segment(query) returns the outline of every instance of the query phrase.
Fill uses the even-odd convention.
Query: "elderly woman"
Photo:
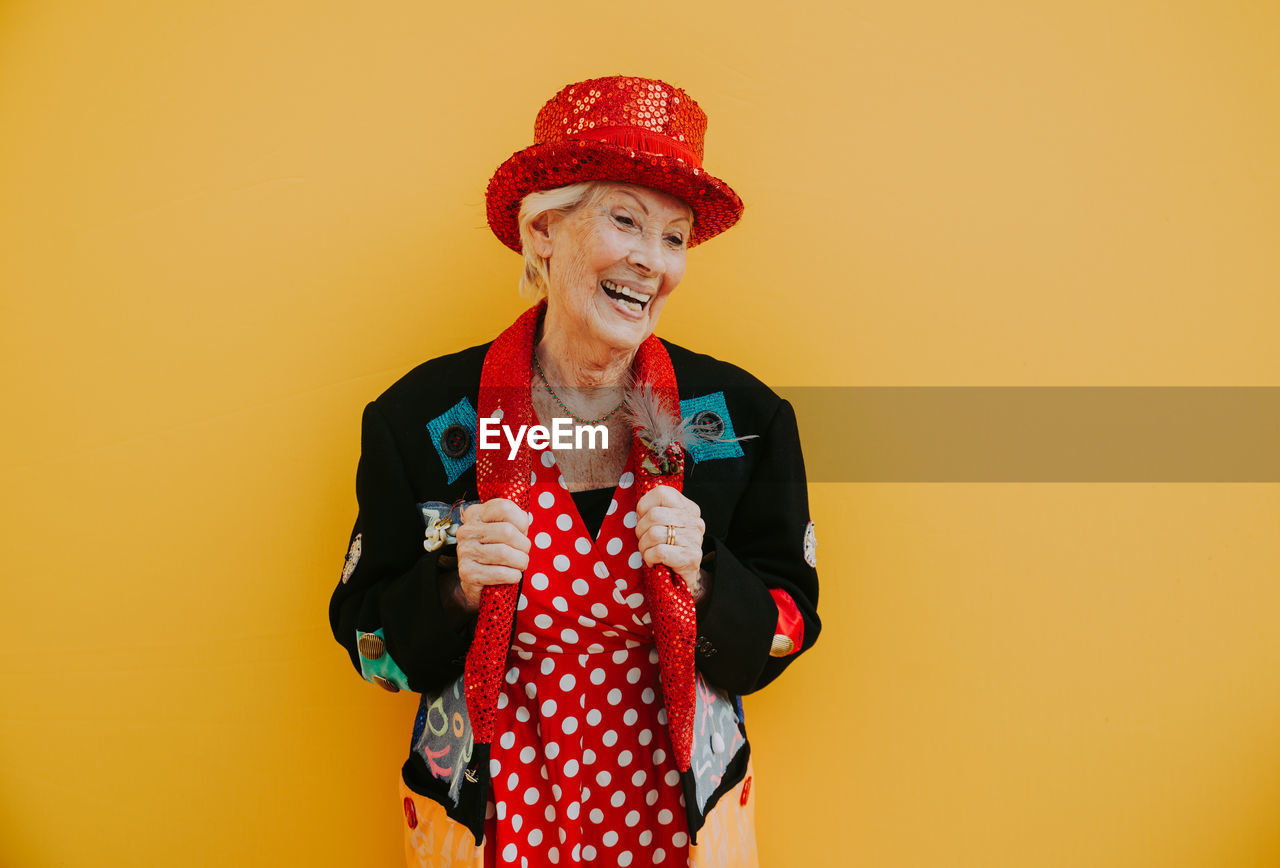
[[[732,226],[743,208],[735,192],[700,167],[706,116],[685,92],[659,81],[612,76],[567,86],[537,115],[534,145],[508,158],[489,183],[487,216],[498,239],[526,258],[522,285],[539,300],[491,343],[424,363],[365,408],[357,487],[359,513],[330,613],[333,631],[364,678],[385,688],[423,694],[400,785],[409,865],[755,865],[749,750],[739,697],[765,686],[818,637],[815,543],[795,418],[791,406],[744,370],[659,340],[654,334],[661,312],[684,275],[687,249]]]

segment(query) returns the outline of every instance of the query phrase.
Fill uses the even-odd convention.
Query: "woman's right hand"
[[[531,521],[530,515],[511,500],[496,498],[466,508],[462,515],[462,523],[456,531],[458,584],[455,600],[470,615],[478,611],[484,586],[518,583],[529,563],[530,541],[527,534]]]

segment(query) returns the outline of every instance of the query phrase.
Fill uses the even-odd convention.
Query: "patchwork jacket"
[[[428,361],[411,371],[365,408],[356,489],[359,509],[342,575],[330,601],[330,626],[362,677],[389,690],[408,690],[423,694],[402,779],[409,790],[434,802],[481,841],[488,793],[487,763],[470,763],[472,744],[461,678],[471,635],[453,627],[443,608],[437,582],[441,549],[426,551],[423,541],[449,504],[476,499],[477,399],[486,344]],[[703,562],[712,575],[708,597],[699,605],[697,651],[698,686],[692,768],[682,776],[692,840],[719,798],[743,781],[749,755],[740,696],[763,688],[815,642],[820,631],[814,533],[796,419],[791,405],[743,369],[665,342],[679,386],[681,415],[724,431],[719,441],[698,441],[687,460],[682,493],[699,505],[705,525]]]

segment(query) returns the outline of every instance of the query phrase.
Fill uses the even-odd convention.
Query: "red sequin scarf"
[[[695,705],[694,651],[696,634],[695,605],[687,586],[668,566],[643,566],[644,587],[659,659],[664,702],[677,768],[689,770]],[[494,712],[501,685],[519,593],[518,585],[488,586],[483,592],[474,638],[467,656],[464,682],[466,699],[476,744],[493,744]],[[524,313],[492,343],[484,358],[478,401],[479,418],[496,418],[513,430],[539,423],[531,403],[532,359],[535,334],[546,305],[545,300]],[[480,499],[507,498],[526,511],[529,507],[531,449],[522,441],[514,459],[508,459],[508,449],[477,449],[477,480]],[[632,367],[636,384],[649,383],[659,401],[677,415],[679,406],[677,384],[668,352],[656,336],[651,334],[639,347]],[[637,433],[632,434],[631,461],[637,472],[638,498],[660,484],[682,490],[683,453],[656,457]]]

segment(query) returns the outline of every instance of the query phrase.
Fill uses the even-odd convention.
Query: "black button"
[[[442,449],[448,457],[456,459],[465,456],[469,451],[471,444],[471,433],[465,426],[455,423],[445,428],[441,435],[440,441]]]
[[[693,415],[692,424],[698,428],[700,437],[709,440],[716,440],[723,436],[725,428],[723,420],[719,414],[713,410],[705,409]]]

